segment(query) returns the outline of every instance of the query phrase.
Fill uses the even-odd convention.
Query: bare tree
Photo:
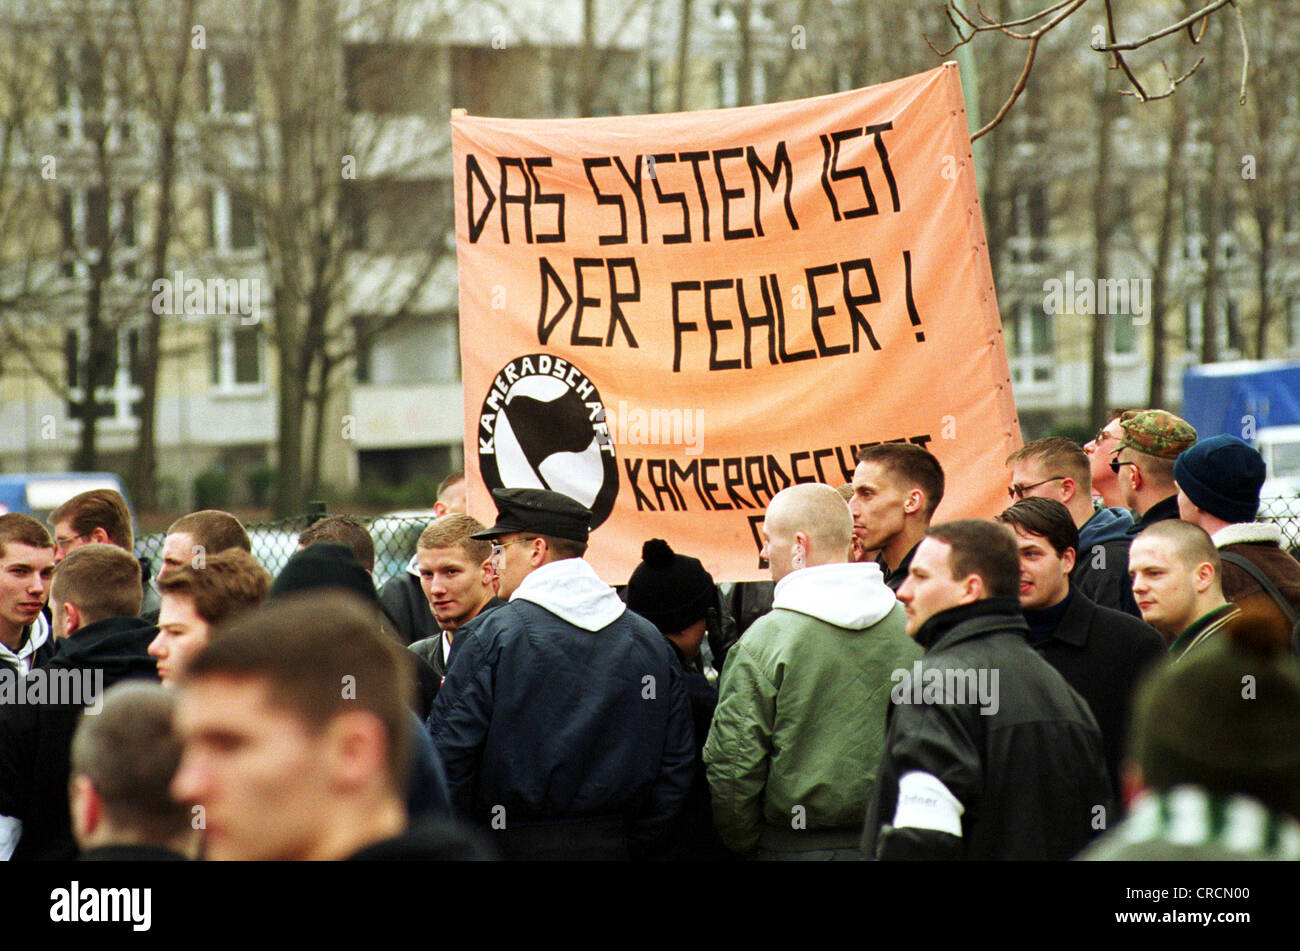
[[[1175,222],[1177,200],[1184,190],[1185,149],[1187,128],[1185,96],[1177,96],[1170,99],[1172,111],[1167,123],[1166,152],[1159,221],[1156,236],[1156,250],[1149,315],[1152,345],[1148,389],[1148,406],[1161,407],[1165,402],[1164,384],[1167,371],[1167,334],[1171,276],[1170,271],[1172,254],[1179,229]]]
[[[1113,170],[1114,124],[1118,110],[1118,101],[1110,88],[1107,75],[1103,73],[1094,98],[1096,114],[1096,152],[1093,200],[1093,234],[1094,274],[1101,276],[1111,274],[1111,243],[1116,223],[1113,203],[1109,200],[1113,192],[1112,180]],[[1090,361],[1091,365],[1089,415],[1090,426],[1100,427],[1105,424],[1109,403],[1107,354],[1112,321],[1109,315],[1098,313],[1092,317]]]
[[[944,8],[957,39],[943,51],[931,44],[937,55],[947,56],[959,46],[971,42],[978,34],[995,32],[1026,45],[1025,58],[1018,78],[995,116],[971,137],[977,139],[1001,123],[1025,89],[1036,62],[1040,45],[1044,38],[1069,20],[1088,4],[1089,0],[1059,0],[1033,14],[1012,19],[996,18],[979,11],[979,21],[967,13],[956,0],[948,0]],[[1121,91],[1144,102],[1169,96],[1200,67],[1203,57],[1176,75],[1162,62],[1167,88],[1151,92],[1130,65],[1125,54],[1144,48],[1164,38],[1185,31],[1191,45],[1198,45],[1211,17],[1225,8],[1231,8],[1237,18],[1244,55],[1241,94],[1244,101],[1247,69],[1249,59],[1246,35],[1237,0],[1211,0],[1192,14],[1131,41],[1120,40],[1117,34],[1112,0],[1102,0],[1105,22],[1105,39],[1094,34],[1091,49],[1106,55],[1109,68],[1121,71],[1129,88]]]
[[[183,92],[191,61],[192,31],[200,14],[198,0],[126,0],[134,44],[131,52],[140,64],[141,102],[157,140],[152,169],[156,191],[153,221],[149,288],[158,280],[169,280],[169,253],[174,233],[176,210],[175,185],[178,171],[179,125],[185,100]],[[132,483],[137,507],[148,510],[157,506],[157,472],[156,431],[158,381],[163,355],[163,315],[153,307],[142,308],[144,322],[140,340],[141,397]]]
[[[1300,25],[1290,4],[1273,0],[1265,0],[1258,5],[1253,19],[1252,44],[1256,51],[1257,68],[1251,71],[1249,86],[1251,94],[1245,115],[1241,116],[1244,140],[1250,150],[1243,156],[1238,185],[1243,191],[1255,224],[1254,256],[1257,305],[1253,339],[1254,356],[1262,359],[1268,351],[1269,331],[1277,308],[1275,293],[1279,209],[1286,206],[1288,188],[1294,188],[1294,178],[1289,172],[1300,158],[1300,142],[1291,127],[1296,117],[1287,114],[1288,100],[1295,88],[1294,65],[1300,53]]]

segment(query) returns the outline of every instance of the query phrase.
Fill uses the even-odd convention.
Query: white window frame
[[[110,402],[114,408],[113,416],[99,417],[95,422],[98,427],[126,430],[136,429],[139,419],[131,414],[131,404],[143,398],[143,388],[130,377],[130,333],[140,328],[129,326],[121,326],[116,329],[117,337],[117,367],[112,387],[98,387],[95,393],[95,402]],[[89,348],[89,338],[84,327],[75,328],[78,338],[78,370],[84,370]],[[69,387],[68,402],[79,403],[84,399],[84,387]],[[75,427],[79,427],[82,421],[70,415],[68,422]]]
[[[212,385],[213,394],[220,396],[237,396],[262,395],[267,391],[266,372],[266,351],[265,340],[259,325],[241,325],[236,318],[227,317],[217,319],[212,329],[218,334],[216,375],[218,380]],[[235,382],[236,351],[235,333],[240,330],[250,330],[257,335],[257,358],[258,380],[250,383]]]

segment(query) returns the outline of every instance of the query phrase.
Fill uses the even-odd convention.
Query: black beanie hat
[[[1205,512],[1231,523],[1254,521],[1260,502],[1260,491],[1266,476],[1266,467],[1261,454],[1242,440],[1232,435],[1216,435],[1200,442],[1180,454],[1174,464],[1174,479],[1190,501]]]
[[[715,591],[713,578],[698,559],[675,554],[665,540],[652,539],[644,543],[642,551],[643,560],[633,573],[628,584],[626,594],[629,609],[654,623],[662,633],[674,635],[704,617]]]
[[[348,590],[359,595],[378,609],[380,602],[371,576],[360,564],[350,549],[343,545],[329,542],[316,542],[290,556],[268,591],[268,601],[290,592],[332,588]]]

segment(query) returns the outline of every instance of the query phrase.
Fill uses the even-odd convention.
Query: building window
[[[1010,307],[1011,318],[1005,322],[1008,350],[1014,382],[1020,385],[1041,386],[1053,383],[1054,373],[1054,350],[1052,317],[1040,308],[1032,309],[1024,302],[1014,302]]]
[[[1117,356],[1127,356],[1137,353],[1137,332],[1132,315],[1126,314],[1112,314],[1107,318],[1111,323],[1111,353]]]
[[[101,250],[105,248],[108,242],[108,198],[106,190],[101,187],[94,187],[87,190],[85,194],[85,212],[83,224],[83,237],[85,246],[92,249]]]
[[[356,382],[381,386],[404,386],[433,383],[457,383],[460,379],[460,369],[457,319],[455,313],[413,316],[375,333],[369,329],[387,319],[375,316],[359,316],[354,319],[358,343],[355,366]]]
[[[83,189],[63,189],[60,193],[57,213],[62,253],[61,272],[64,277],[72,278],[84,273],[83,260],[94,263],[111,247],[136,248],[136,190],[130,189],[114,194],[101,186]]]
[[[209,235],[213,249],[220,251],[245,250],[256,247],[256,230],[254,209],[250,201],[223,186],[209,191]]]
[[[1046,189],[1042,184],[1036,184],[1029,187],[1027,198],[1027,212],[1029,232],[1029,237],[1036,242],[1045,240],[1048,236],[1048,211]]]
[[[201,82],[200,86],[204,109],[211,115],[246,113],[251,110],[253,95],[253,67],[251,55],[227,52],[219,54],[210,54],[205,58],[206,73],[200,72]]]
[[[83,131],[93,135],[102,131],[102,125],[97,128],[98,114],[104,107],[105,84],[104,79],[105,71],[101,55],[94,47],[87,43],[75,48],[56,46],[52,60],[57,109],[56,128],[60,138],[81,139]]]
[[[1194,352],[1200,348],[1202,337],[1202,319],[1201,301],[1197,299],[1189,299],[1185,308],[1184,331],[1184,345],[1187,350]]]
[[[243,326],[226,319],[210,331],[210,373],[213,386],[221,390],[260,386],[263,382],[262,365],[262,345],[260,329],[257,325]]]
[[[132,189],[123,193],[119,200],[117,231],[122,245],[131,248],[136,247],[136,191]]]
[[[111,342],[92,359],[88,336],[82,327],[67,332],[65,339],[65,366],[69,389],[67,411],[70,419],[76,418],[77,408],[83,399],[87,383],[93,387],[94,417],[127,426],[138,416],[142,391],[138,383],[142,370],[139,330],[120,328],[103,332]]]

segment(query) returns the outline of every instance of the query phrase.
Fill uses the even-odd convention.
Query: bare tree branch
[[[959,47],[969,43],[980,33],[1000,33],[1013,40],[1029,44],[1023,66],[1013,87],[994,118],[970,136],[973,142],[1001,123],[1027,86],[1041,39],[1084,6],[1087,0],[1060,0],[1032,14],[1016,19],[999,20],[990,16],[977,4],[978,15],[983,22],[978,22],[962,10],[955,0],[946,0],[944,11],[956,35],[955,43],[945,49],[938,48],[928,35],[923,35],[931,50],[945,58]],[[1168,97],[1174,93],[1178,86],[1198,70],[1204,58],[1199,59],[1182,74],[1174,76],[1162,59],[1169,85],[1162,93],[1149,93],[1122,53],[1142,48],[1162,38],[1186,29],[1192,46],[1199,44],[1207,28],[1209,17],[1224,7],[1231,6],[1236,18],[1243,51],[1240,102],[1245,103],[1249,65],[1249,49],[1242,11],[1237,0],[1213,0],[1187,17],[1138,39],[1124,42],[1118,41],[1112,0],[1104,0],[1107,42],[1090,47],[1110,57],[1108,68],[1121,70],[1130,88],[1119,92],[1145,102]],[[1017,29],[1037,24],[1033,30],[1024,33]]]
[[[1101,52],[1132,51],[1147,45],[1159,39],[1177,32],[1185,27],[1189,28],[1203,17],[1208,22],[1209,15],[1226,6],[1236,6],[1236,0],[1214,0],[1206,6],[1172,25],[1153,32],[1137,40],[1121,43],[1113,42],[1104,46],[1094,48]],[[1204,24],[1200,34],[1204,35]],[[1192,42],[1198,44],[1199,37]],[[1109,0],[1106,1],[1109,9]]]

